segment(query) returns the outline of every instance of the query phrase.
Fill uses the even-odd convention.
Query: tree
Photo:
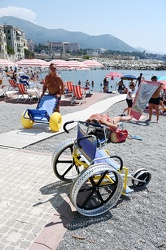
[[[12,47],[11,47],[7,45],[7,54],[12,55],[16,54],[15,53]]]
[[[35,58],[35,54],[32,52],[26,49],[24,49],[25,58],[28,59],[30,59]]]

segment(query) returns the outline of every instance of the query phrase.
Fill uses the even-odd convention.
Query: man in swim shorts
[[[98,114],[99,113],[92,115],[89,119],[85,120],[88,122],[93,122],[105,125],[113,129],[117,129],[119,124],[117,123],[122,122],[126,122],[131,120],[132,118],[132,116],[119,116],[111,118],[105,114]]]
[[[60,100],[62,95],[64,91],[64,84],[61,78],[56,72],[56,65],[52,63],[50,65],[50,72],[47,76],[46,74],[45,80],[43,86],[43,91],[41,97],[43,97],[47,89],[50,95],[56,96],[54,97],[58,98],[58,104],[55,111],[58,112],[60,112],[59,107]]]
[[[152,112],[153,108],[154,108],[156,112],[157,122],[159,121],[159,117],[160,113],[159,109],[160,101],[160,95],[161,89],[163,85],[162,82],[160,85],[153,94],[150,99],[148,103],[149,103],[149,117],[148,121],[151,121],[152,116]],[[157,77],[155,76],[154,75],[151,79],[151,81],[157,82]]]

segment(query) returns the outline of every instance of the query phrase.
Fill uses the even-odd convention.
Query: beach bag
[[[118,129],[116,130],[112,130],[110,136],[110,141],[114,143],[120,143],[125,141],[128,136],[128,131],[126,130],[122,130]]]

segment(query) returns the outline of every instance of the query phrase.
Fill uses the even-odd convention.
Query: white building
[[[15,61],[26,58],[25,57],[24,48],[28,49],[27,46],[27,41],[26,41],[24,32],[20,29],[14,26],[8,25],[3,25],[4,31],[4,32],[6,35],[6,41],[7,45],[11,47],[14,51],[14,57]]]
[[[3,25],[0,25],[0,58],[3,59],[8,59],[7,53],[7,49],[6,36],[4,32],[4,30]]]
[[[57,52],[61,53],[65,53],[73,51],[79,51],[80,49],[80,47],[78,43],[62,42],[50,42],[49,41],[48,46],[49,53]]]

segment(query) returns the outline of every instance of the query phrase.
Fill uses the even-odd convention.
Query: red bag
[[[110,140],[112,142],[117,143],[124,142],[128,136],[128,131],[126,130],[122,130],[116,129],[118,130],[111,131]]]

